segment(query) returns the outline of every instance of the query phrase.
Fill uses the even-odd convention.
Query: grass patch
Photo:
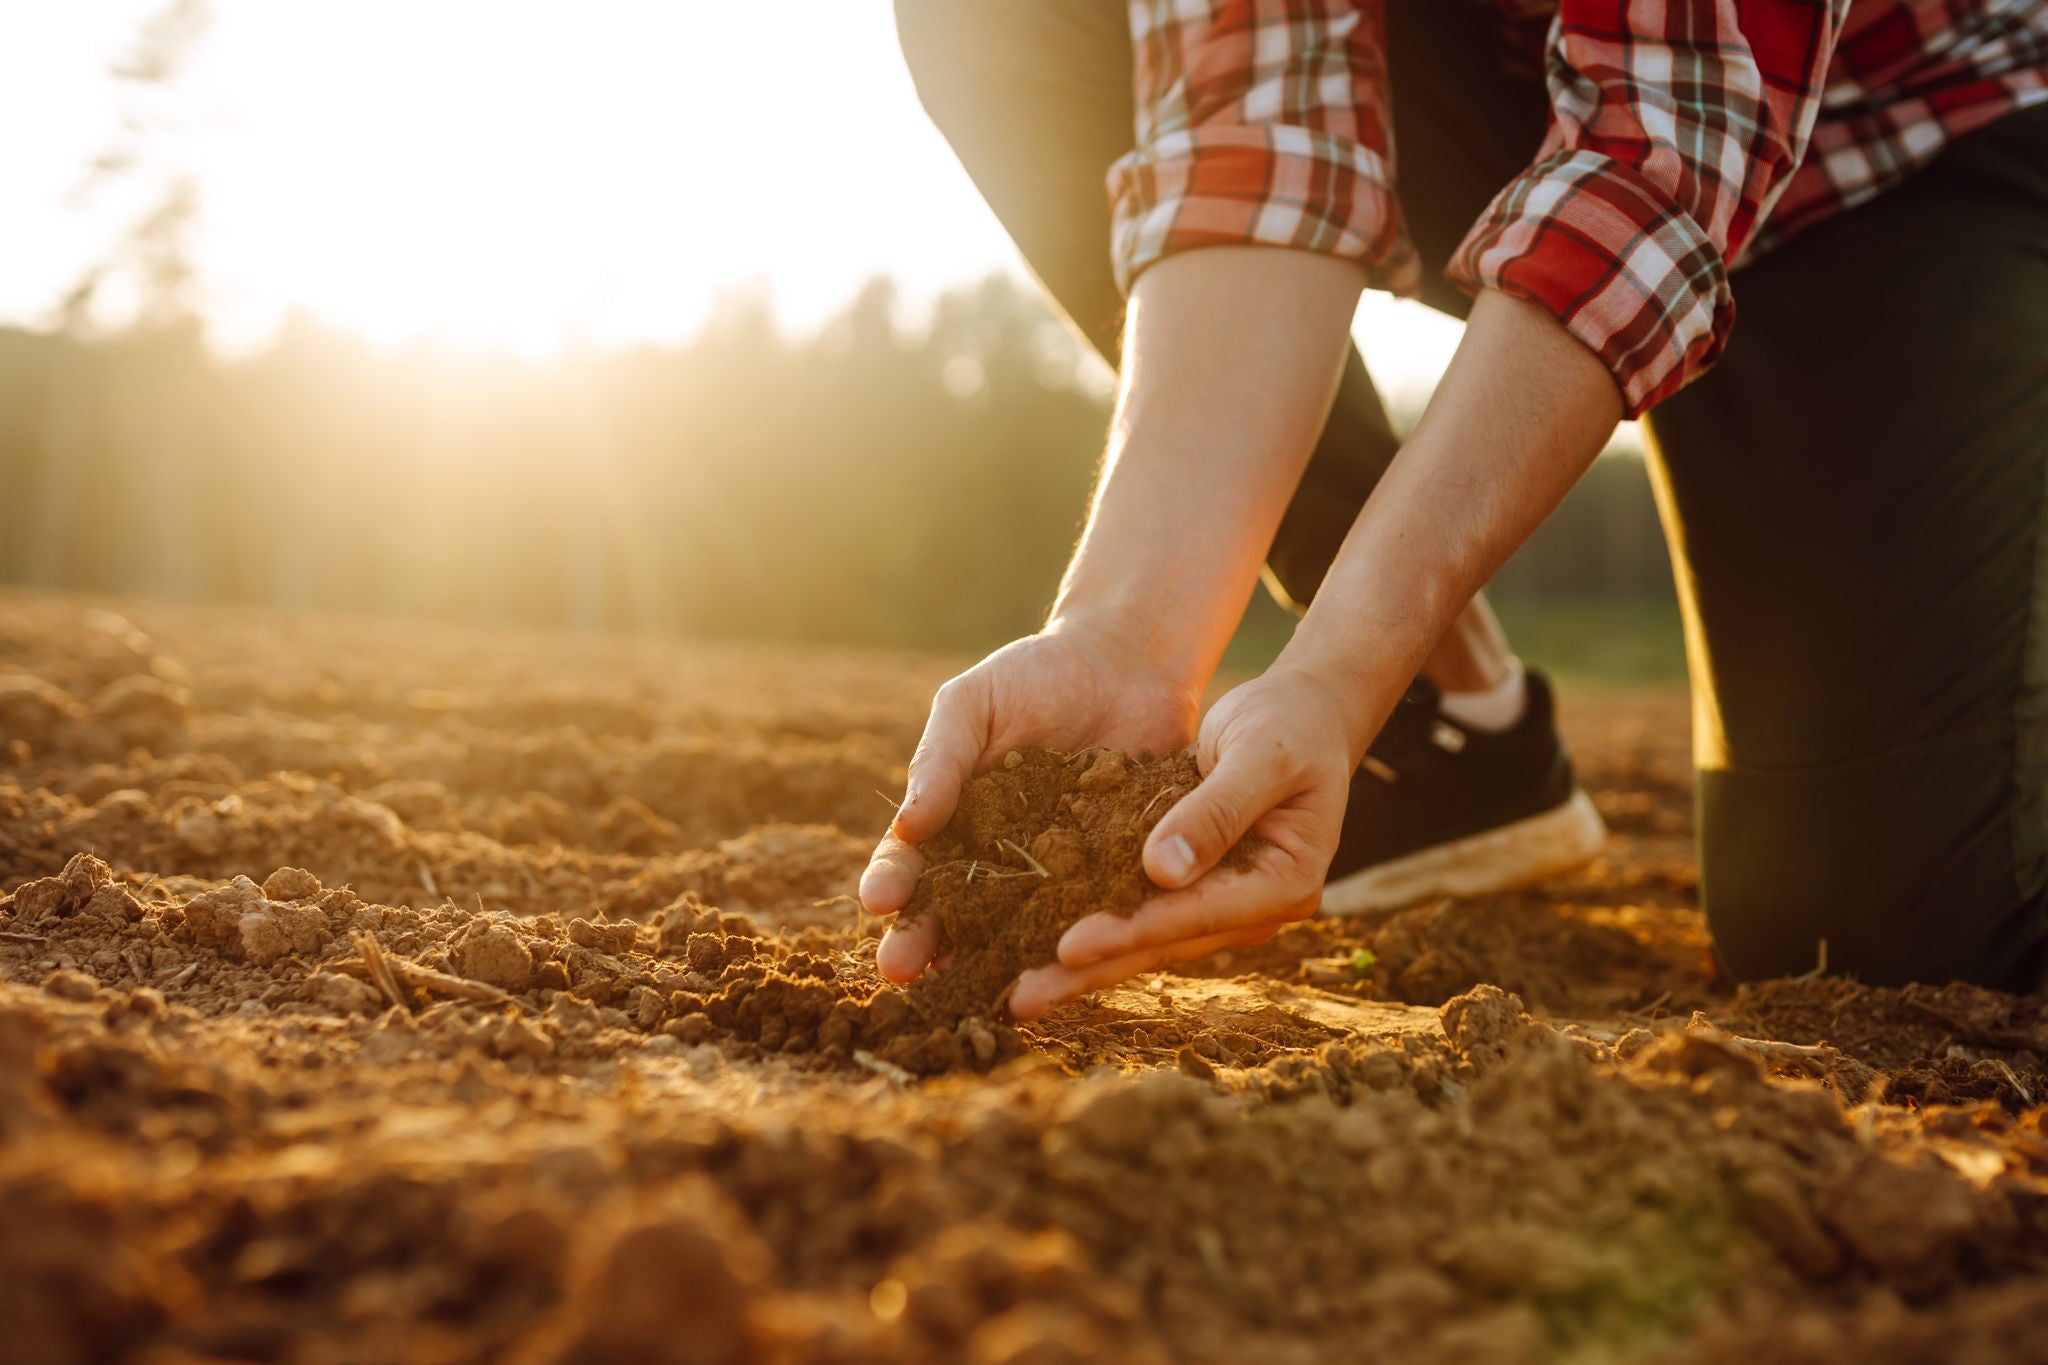
[[[1521,657],[1561,679],[1612,684],[1683,683],[1687,677],[1682,625],[1676,600],[1665,598],[1507,598],[1493,603],[1511,641]]]
[[[1676,600],[1663,596],[1561,596],[1497,598],[1493,604],[1517,653],[1561,680],[1622,685],[1679,684],[1687,678],[1682,629]],[[1294,618],[1262,593],[1255,598],[1225,656],[1224,668],[1246,675],[1264,670],[1285,644],[1295,625]]]

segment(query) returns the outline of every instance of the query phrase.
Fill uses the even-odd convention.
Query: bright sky
[[[605,345],[689,336],[721,291],[767,286],[788,326],[814,326],[876,271],[896,274],[913,298],[1017,263],[1008,241],[920,110],[896,49],[888,0],[214,0],[212,27],[168,101],[107,74],[163,0],[0,0],[0,210],[0,323],[37,325],[137,209],[114,193],[77,203],[85,166],[117,140],[124,115],[166,111],[180,126],[153,144],[156,155],[190,168],[202,206],[192,246],[211,335],[226,350],[259,346],[294,309],[389,346],[430,335],[544,356],[571,342]],[[1446,362],[1458,328],[1424,309],[1375,297],[1360,313],[1359,334],[1374,369],[1391,390],[1426,385]]]

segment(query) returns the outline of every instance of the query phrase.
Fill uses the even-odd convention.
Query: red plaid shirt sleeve
[[[1905,180],[1956,138],[2025,106],[2048,103],[2048,0],[1486,0],[1529,35],[1548,18],[1547,67],[1553,115],[1537,161],[1497,197],[1450,262],[1449,276],[1469,293],[1490,286],[1545,306],[1609,366],[1634,416],[1679,389],[1719,355],[1734,322],[1729,269]],[[1139,147],[1111,170],[1117,271],[1125,289],[1147,266],[1176,251],[1225,243],[1257,243],[1327,252],[1364,261],[1377,287],[1410,293],[1419,273],[1396,200],[1381,0],[1127,0],[1135,44]]]
[[[1535,164],[1497,197],[1452,260],[1449,277],[1468,292],[1488,286],[1544,306],[1608,365],[1633,417],[1673,393],[1711,364],[1724,346],[1735,316],[1728,273],[1800,163],[1816,122],[1828,67],[1849,0],[1562,0],[1549,49],[1552,124]]]
[[[1825,76],[1848,0],[1493,0],[1512,16],[1556,9],[1548,62],[1554,116],[1536,163],[1498,196],[1451,262],[1450,278],[1471,293],[1489,286],[1545,306],[1610,367],[1634,416],[1681,387],[1719,355],[1734,318],[1727,271],[1798,165],[1814,126]],[[1411,293],[1419,272],[1395,196],[1381,0],[1131,0],[1139,145],[1111,170],[1115,264],[1124,287],[1164,255],[1213,244],[1254,243],[1320,251],[1362,260],[1376,287]]]
[[[1112,167],[1113,253],[1119,282],[1126,290],[1143,270],[1169,254],[1204,246],[1260,243],[1358,259],[1369,267],[1374,287],[1412,293],[1420,273],[1393,190],[1393,159],[1384,54],[1383,15],[1379,4],[1292,0],[1130,0],[1137,99],[1137,148]]]

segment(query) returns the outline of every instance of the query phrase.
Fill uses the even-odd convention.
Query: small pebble
[[[42,990],[57,998],[78,1002],[92,1001],[100,990],[95,979],[83,973],[72,970],[60,969],[49,974],[42,984]]]

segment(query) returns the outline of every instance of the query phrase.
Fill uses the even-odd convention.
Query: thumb
[[[1147,839],[1142,861],[1153,882],[1168,890],[1185,887],[1207,872],[1267,813],[1296,791],[1295,770],[1277,746],[1255,754],[1255,747],[1238,742],[1223,750],[1211,772],[1158,822]]]
[[[909,763],[905,798],[892,823],[891,832],[906,843],[917,844],[937,833],[953,815],[962,788],[986,749],[991,719],[987,687],[972,673],[952,679],[937,691],[927,724]]]

